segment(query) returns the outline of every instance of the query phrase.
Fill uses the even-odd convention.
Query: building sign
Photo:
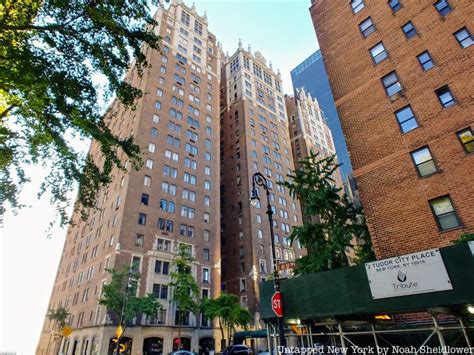
[[[373,299],[378,299],[403,296],[449,290],[453,288],[440,253],[439,249],[432,249],[419,252],[376,261],[365,264],[367,274]]]

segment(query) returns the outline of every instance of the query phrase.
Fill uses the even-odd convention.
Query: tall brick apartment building
[[[146,54],[152,66],[140,78],[133,66],[127,75],[128,80],[145,93],[135,111],[127,110],[118,102],[112,103],[106,115],[113,132],[123,138],[132,135],[138,143],[143,153],[144,166],[139,172],[129,168],[128,174],[115,170],[113,183],[101,191],[96,209],[92,210],[87,221],[82,221],[78,212],[72,216],[74,224],[68,231],[50,302],[48,309],[64,307],[71,313],[69,322],[74,331],[60,346],[63,354],[107,354],[115,329],[105,311],[98,303],[103,284],[110,281],[110,276],[104,269],[131,265],[141,272],[139,295],[154,294],[164,306],[164,311],[151,318],[141,317],[123,334],[133,342],[127,353],[142,354],[151,350],[171,353],[178,337],[178,331],[175,306],[170,302],[172,290],[168,289],[171,259],[176,255],[180,244],[187,245],[197,260],[191,269],[199,285],[202,297],[216,297],[220,288],[220,270],[219,177],[219,108],[220,50],[215,37],[207,28],[207,19],[177,0],[167,10],[159,8],[155,17],[159,24],[156,30],[163,38],[162,52],[149,50]],[[208,321],[189,315],[182,330],[182,345],[189,350],[212,347],[214,330]],[[58,347],[51,343],[51,323],[46,319],[36,354],[57,353]],[[90,153],[98,162],[101,158],[98,146],[92,142]]]
[[[225,59],[222,75],[221,92],[221,164],[222,268],[223,272],[222,277],[225,291],[239,295],[242,305],[247,307],[254,316],[255,324],[259,322],[259,283],[270,275],[272,270],[270,228],[266,213],[267,204],[264,192],[261,188],[261,204],[252,208],[249,201],[253,173],[260,172],[265,175],[271,187],[271,202],[274,208],[276,256],[279,260],[293,260],[303,253],[303,249],[290,245],[288,237],[292,226],[301,223],[299,204],[291,198],[287,189],[278,185],[294,167],[288,129],[288,124],[280,75],[273,70],[261,53],[243,49],[240,42],[237,52]]]
[[[474,109],[474,69],[473,60],[474,2],[465,0],[362,0],[342,1],[314,0],[310,9],[348,146],[377,257],[382,258],[429,248],[447,246],[461,234],[474,231],[474,145],[473,141]]]
[[[292,151],[295,164],[300,160],[308,156],[312,152],[317,153],[324,157],[336,154],[333,137],[323,112],[320,107],[318,101],[306,92],[304,88],[300,88],[295,91],[297,95],[293,96],[285,95],[285,101],[289,123],[289,132],[291,140]],[[337,186],[342,187],[342,178],[339,168],[334,175]]]

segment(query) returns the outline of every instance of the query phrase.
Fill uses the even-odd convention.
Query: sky
[[[66,230],[55,226],[49,238],[47,231],[49,222],[53,221],[55,217],[54,207],[50,205],[48,195],[38,201],[36,194],[45,175],[44,167],[30,166],[26,170],[32,178],[31,183],[26,186],[21,195],[21,202],[29,206],[15,216],[7,210],[0,231],[0,353],[8,351],[19,354],[34,354],[45,316],[64,242]],[[267,60],[272,62],[274,70],[280,69],[285,93],[292,93],[290,71],[319,48],[317,42],[308,9],[310,0],[196,0],[195,4],[199,14],[207,13],[210,31],[214,33],[223,46],[224,52],[235,53],[240,38],[245,49],[250,45],[253,52],[260,51]],[[190,1],[185,2],[190,5]]]

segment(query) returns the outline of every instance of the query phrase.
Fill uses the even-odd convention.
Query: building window
[[[193,226],[189,226],[184,224],[181,224],[180,227],[180,235],[190,237],[188,238],[193,238],[194,236],[194,228]]]
[[[210,281],[210,269],[208,268],[203,268],[202,271],[202,282],[205,283],[209,283]]]
[[[153,169],[154,161],[151,159],[147,159],[146,162],[146,167],[149,169]]]
[[[413,38],[417,33],[415,27],[411,21],[410,21],[401,27],[407,39]]]
[[[395,112],[395,114],[398,123],[402,132],[406,133],[418,127],[418,124],[415,116],[410,106],[407,106]]]
[[[351,3],[352,11],[355,13],[357,13],[361,11],[365,6],[364,1],[362,0],[352,0]]]
[[[178,308],[175,312],[175,325],[179,325],[188,326],[190,325],[190,312],[184,311],[180,311]],[[176,341],[177,338],[176,337],[174,341]],[[187,338],[181,338],[184,339],[189,339]]]
[[[139,272],[141,269],[141,257],[137,256],[133,256],[132,259],[131,264],[131,268],[133,272]]]
[[[140,234],[138,234],[136,235],[135,246],[142,247],[144,242],[144,235]]]
[[[161,199],[160,202],[160,208],[161,210],[166,212],[173,213],[175,212],[175,203],[171,201],[169,201],[165,199]]]
[[[168,297],[168,286],[166,285],[157,284],[153,284],[153,289],[152,293],[154,297],[162,299],[167,299]]]
[[[153,143],[149,143],[148,147],[148,151],[151,153],[155,153],[156,149],[156,145]]]
[[[240,288],[240,292],[245,292],[246,290],[246,280],[247,279],[243,278],[241,279],[240,280],[239,284]]]
[[[173,221],[162,219],[164,218],[159,218],[158,223],[158,228],[163,231],[172,232],[173,232]]]
[[[372,58],[376,64],[380,63],[388,57],[388,55],[386,51],[382,42],[380,42],[370,49],[370,53],[372,57]]]
[[[141,199],[141,203],[146,206],[148,206],[149,202],[149,195],[147,194],[142,194]]]
[[[401,8],[401,5],[399,0],[389,0],[388,3],[390,7],[394,13],[397,11]]]
[[[473,153],[474,151],[474,138],[472,129],[470,127],[457,132],[457,136],[464,149],[465,153]]]
[[[139,213],[138,222],[139,225],[146,225],[146,214],[142,213]]]
[[[187,26],[189,26],[190,22],[190,15],[187,13],[183,11],[181,14],[181,23],[182,23]]]
[[[171,250],[171,241],[166,239],[158,238],[156,242],[156,247],[158,251],[166,252],[170,252]],[[163,221],[163,226],[165,221],[165,220],[159,219],[161,224],[161,220]],[[156,268],[156,265],[155,266]]]
[[[159,274],[168,275],[169,273],[169,269],[170,263],[166,261],[156,260],[155,263],[155,273]]]
[[[210,250],[206,248],[204,248],[203,251],[203,259],[207,261],[211,260],[210,259]]]
[[[452,11],[452,9],[447,0],[438,0],[438,1],[434,3],[434,5],[436,9],[441,16],[445,16]]]
[[[461,223],[452,204],[449,195],[434,199],[429,202],[433,213],[439,228],[441,231],[447,230],[461,226]]]
[[[417,58],[424,71],[426,71],[434,67],[434,64],[430,55],[428,51],[425,51],[423,52],[417,56]]]
[[[435,92],[443,108],[447,108],[454,105],[456,103],[450,90],[448,86],[443,86],[443,87],[436,90]]]
[[[361,32],[364,37],[365,38],[366,38],[372,33],[376,30],[372,20],[370,17],[369,17],[359,24],[359,27]]]
[[[393,71],[382,78],[382,82],[386,92],[387,96],[391,96],[401,91],[402,87],[395,71]]]
[[[473,40],[472,36],[466,27],[465,27],[460,30],[454,33],[454,35],[462,48],[466,48],[472,45],[473,44]]]
[[[410,153],[418,173],[420,177],[425,177],[437,172],[437,168],[435,164],[430,151],[428,147],[424,147]]]

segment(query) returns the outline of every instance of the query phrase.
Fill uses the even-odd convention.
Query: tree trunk
[[[178,349],[176,350],[180,350],[182,349],[181,338],[181,334],[182,320],[182,316],[183,316],[181,311],[178,312],[179,316],[178,333],[178,340],[179,338]]]
[[[224,331],[224,329],[222,325],[221,319],[219,316],[218,321],[219,327],[221,331],[221,351],[224,351],[226,346],[226,341]]]

